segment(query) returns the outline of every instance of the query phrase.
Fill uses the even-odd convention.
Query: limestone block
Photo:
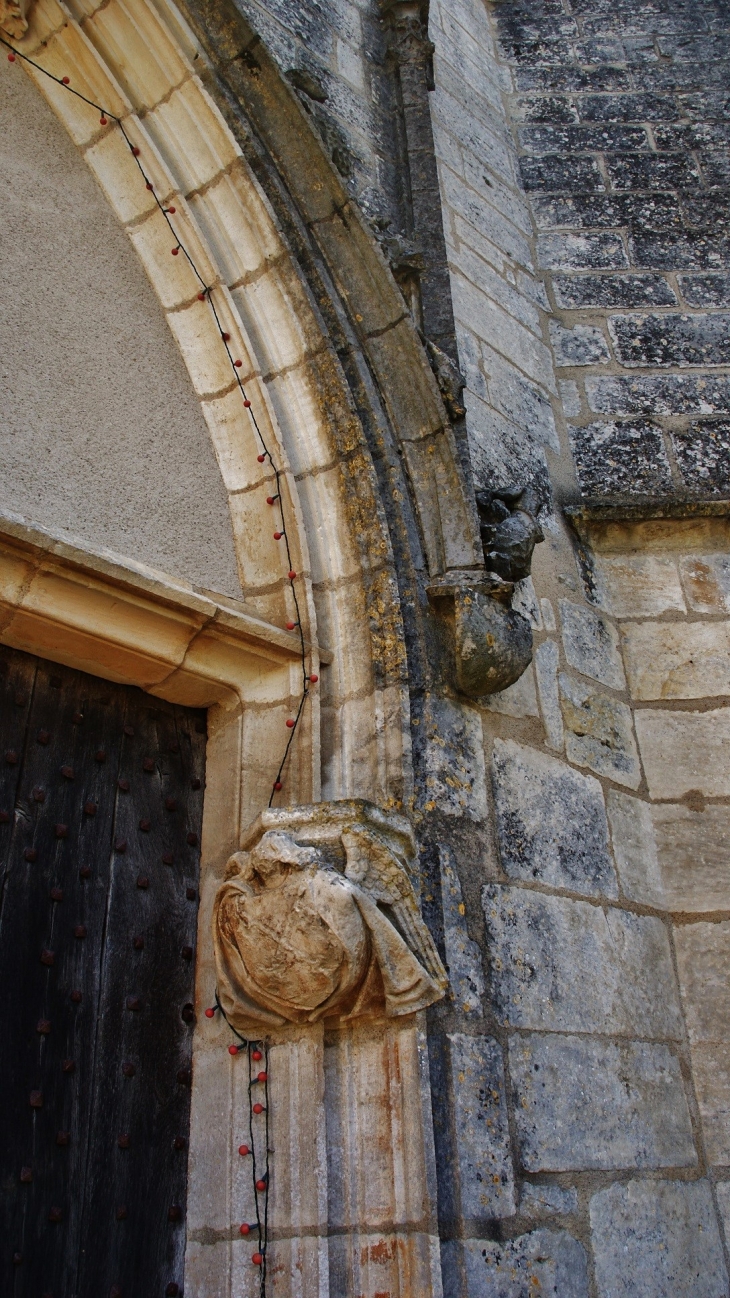
[[[186,364],[196,391],[203,397],[210,397],[223,393],[235,383],[235,374],[229,355],[220,337],[219,329],[208,303],[196,300],[182,310],[170,312],[168,318],[170,325]],[[243,383],[249,382],[254,368],[250,351],[242,340],[236,348],[234,335],[231,347],[233,358],[243,361],[239,373]]]
[[[502,1218],[515,1214],[515,1193],[504,1082],[504,1070],[501,1046],[495,1040],[481,1036],[449,1034],[453,1086],[455,1135],[461,1194],[461,1216],[467,1219]]]
[[[622,627],[624,655],[631,693],[634,698],[644,700],[668,698],[709,698],[719,695],[730,695],[730,622],[688,623],[629,623]]]
[[[251,338],[262,368],[267,373],[276,373],[283,369],[300,364],[310,352],[321,348],[322,340],[310,312],[300,294],[292,301],[290,287],[280,273],[281,269],[279,264],[240,288],[233,289],[231,295]]]
[[[650,805],[637,798],[611,790],[608,796],[607,808],[614,854],[622,891],[627,897],[657,908],[666,908],[666,896],[664,883],[659,866]]]
[[[564,732],[558,685],[559,650],[554,640],[545,640],[537,648],[535,655],[535,669],[543,721],[547,737],[546,745],[558,752],[562,752],[564,748]]]
[[[169,228],[160,212],[152,212],[146,221],[129,229],[129,236],[164,307],[170,311],[194,300],[195,318],[202,316],[203,310],[212,317],[209,304],[195,301],[202,286],[182,249],[173,257],[172,250],[180,240],[184,243],[206,285],[214,283],[217,277],[207,252],[190,216],[179,208],[174,218],[174,234]],[[217,330],[211,334],[207,346],[221,365],[227,358]],[[229,362],[227,377],[219,381],[219,388],[231,382],[233,378]],[[186,362],[193,360],[195,353],[189,355],[184,352]],[[218,389],[204,388],[199,391],[210,392]]]
[[[730,1043],[724,1041],[692,1045],[690,1050],[692,1070],[701,1118],[707,1157],[710,1164],[725,1166],[730,1163]]]
[[[558,321],[550,320],[550,336],[558,367],[575,366],[583,366],[609,363],[610,353],[603,331],[595,326],[585,325],[578,325],[572,328],[567,328]]]
[[[597,680],[615,690],[622,690],[626,687],[620,653],[618,633],[611,623],[590,609],[567,600],[559,600],[559,607],[564,648],[568,663],[582,674]]]
[[[484,886],[483,902],[489,942],[493,1006],[500,1022],[510,1027],[567,1032],[596,1032],[648,1037],[681,1037],[682,1024],[667,932],[661,920],[614,909],[604,910],[588,903],[495,884]]]
[[[566,756],[577,765],[586,766],[597,774],[607,776],[616,782],[634,789],[638,787],[641,776],[636,746],[633,735],[631,710],[627,705],[604,694],[592,691],[590,687],[562,673],[559,678],[562,713],[566,732]]]
[[[716,1191],[720,1213],[723,1222],[726,1239],[730,1237],[730,1181],[723,1181],[716,1184]]]
[[[186,193],[206,185],[240,156],[240,149],[222,118],[220,113],[198,78],[192,77],[144,116],[145,126],[168,162],[179,187]]]
[[[705,1179],[693,1182],[632,1180],[625,1184],[615,1184],[593,1196],[590,1205],[591,1228],[596,1262],[596,1279],[599,1298],[668,1298],[722,1298],[727,1292],[728,1280],[709,1182]]]
[[[568,1215],[576,1212],[578,1208],[578,1195],[575,1187],[566,1188],[553,1184],[523,1183],[519,1206],[520,1213],[530,1217],[561,1215]]]
[[[121,118],[125,117],[129,109],[128,102],[120,95],[118,87],[106,73],[96,53],[75,23],[69,23],[50,39],[47,46],[43,47],[34,54],[34,60],[44,69],[59,79],[73,72],[73,88],[86,98],[102,106],[108,111]],[[101,128],[99,112],[39,72],[26,65],[29,74],[65,126],[75,143],[82,147],[99,134]]]
[[[676,712],[647,709],[636,712],[636,731],[651,796],[660,799],[680,798],[690,790],[699,790],[708,797],[722,797],[730,795],[730,707],[701,712]]]
[[[241,491],[253,487],[261,487],[263,498],[275,490],[273,473],[269,463],[260,464],[257,458],[261,448],[249,414],[244,405],[240,391],[237,386],[223,396],[201,402],[201,409],[207,424],[224,483],[229,492]],[[258,398],[259,380],[253,380],[246,388],[268,446],[278,452],[277,440],[268,425],[266,403]]]
[[[730,908],[730,872],[727,867],[730,848],[730,808],[710,804],[702,810],[694,810],[684,805],[666,804],[655,806],[613,791],[608,798],[608,812],[615,855],[622,889],[627,896],[643,903],[676,912],[708,912]]]
[[[583,1246],[567,1232],[539,1229],[502,1244],[489,1240],[471,1239],[442,1246],[446,1257],[455,1270],[461,1260],[466,1278],[466,1298],[526,1298],[533,1295],[554,1295],[558,1298],[588,1298],[589,1291],[586,1255]],[[443,1298],[462,1298],[464,1290],[446,1281]]]
[[[127,223],[149,214],[157,207],[155,195],[147,189],[134,156],[121,132],[116,126],[111,126],[100,139],[86,150],[85,158],[121,221]],[[171,193],[173,186],[166,169],[154,150],[149,149],[145,161],[145,171],[150,177],[161,200]],[[147,139],[139,129],[134,118],[124,124],[128,136],[136,147],[142,148]]]
[[[480,1013],[485,988],[481,952],[478,944],[469,938],[460,881],[451,849],[446,846],[439,846],[439,852],[446,966],[450,981],[447,996],[464,1015]]]
[[[503,866],[509,876],[588,894],[617,895],[617,887],[608,849],[607,825],[602,792],[598,782],[573,770],[563,763],[536,750],[512,742],[497,740],[494,747],[493,776],[500,852]]]
[[[695,1166],[697,1161],[679,1062],[666,1045],[637,1042],[614,1042],[586,1037],[530,1034],[510,1039],[509,1063],[514,1093],[516,1123],[522,1164],[530,1172],[622,1168]]]
[[[681,557],[679,565],[681,579],[690,608],[701,613],[730,613],[730,555],[720,553],[701,556],[690,555]]]
[[[595,602],[606,612],[618,618],[654,617],[668,611],[686,611],[676,560],[671,555],[599,555],[595,557]]]
[[[540,604],[545,630],[548,632],[555,632],[557,628],[553,607],[550,600],[544,597],[540,599]]]
[[[543,629],[540,607],[537,598],[532,577],[528,577],[516,583],[511,606],[515,610],[527,618],[533,630],[539,631]]]
[[[506,688],[484,698],[483,703],[486,710],[509,716],[516,717],[539,716],[538,711],[534,672],[531,664],[514,683]]]
[[[224,280],[229,285],[255,273],[264,265],[267,258],[281,253],[264,212],[260,212],[261,220],[260,226],[254,223],[254,214],[249,210],[250,204],[243,201],[241,190],[245,183],[252,186],[250,175],[244,175],[244,163],[239,163],[212,183],[203,194],[192,194],[189,199],[190,206],[214,254]]]
[[[117,77],[137,109],[151,108],[163,98],[188,75],[188,69],[173,40],[151,6],[133,5],[126,0],[110,0],[110,4],[104,6],[83,24],[85,29],[107,62],[113,66]]]
[[[448,815],[466,815],[474,821],[481,821],[487,817],[486,779],[481,718],[476,710],[441,698],[430,701],[423,721],[427,743],[424,759],[426,774],[426,792],[429,803]]]
[[[690,1043],[720,1041],[727,1039],[730,1017],[730,921],[718,923],[697,923],[678,926],[675,933],[678,969],[687,1019],[687,1027]]]

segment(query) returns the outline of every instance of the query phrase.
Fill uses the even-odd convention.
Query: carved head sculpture
[[[342,874],[315,847],[299,845],[291,833],[268,830],[250,851],[232,855],[214,905],[213,926],[220,1002],[230,1022],[243,1033],[291,1023],[312,1023],[322,1019],[341,1021],[364,1015],[400,1015],[414,1012],[443,997],[448,981],[432,939],[422,920],[406,868],[391,844],[370,829],[354,825],[342,828],[338,839],[346,862]]]
[[[507,581],[516,582],[529,576],[535,544],[544,540],[544,535],[537,519],[539,504],[531,488],[506,488],[494,491],[477,491],[476,497],[486,569]]]

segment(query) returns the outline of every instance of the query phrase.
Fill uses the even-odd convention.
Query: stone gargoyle
[[[535,545],[544,540],[544,534],[537,520],[539,504],[533,489],[524,487],[475,492],[480,524],[480,531],[487,571],[513,584],[530,576],[532,557]]]
[[[259,822],[260,833],[249,849],[233,853],[215,900],[213,922],[219,1001],[230,1023],[244,1034],[291,1024],[348,1021],[366,1015],[388,1017],[413,1013],[442,998],[449,982],[430,933],[424,924],[406,866],[401,822],[395,835],[384,812],[372,819],[379,810],[366,803],[346,802],[264,813]]]

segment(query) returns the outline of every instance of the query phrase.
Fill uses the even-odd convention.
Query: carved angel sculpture
[[[230,1022],[241,1031],[328,1019],[349,1020],[365,1014],[401,1015],[414,1012],[442,998],[448,981],[437,951],[423,920],[406,869],[391,845],[365,828],[350,825],[339,834],[346,861],[344,875],[325,860],[317,847],[302,847],[290,833],[268,830],[250,852],[234,853],[215,901],[213,922],[220,1002]]]

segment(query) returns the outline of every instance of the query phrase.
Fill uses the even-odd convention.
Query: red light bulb
[[[230,1045],[228,1048],[228,1053],[232,1056],[236,1056],[239,1051],[239,1047],[235,1045]]]
[[[293,621],[290,621],[286,623],[286,625],[287,629],[291,631],[292,630],[296,628],[297,624],[297,623]]]
[[[262,1265],[263,1259],[263,1255],[259,1252],[255,1252],[252,1256],[252,1264],[258,1266]]]
[[[253,1112],[256,1114],[260,1114],[264,1112],[264,1107],[259,1103],[253,1104]]]
[[[152,191],[154,187],[152,183],[150,182],[146,182],[146,188],[148,191]]]
[[[171,252],[173,256],[177,256],[179,252],[179,246],[172,249]]]
[[[273,787],[275,792],[276,791],[281,791],[282,787],[283,787],[282,782],[278,781],[276,781]]]
[[[246,408],[250,408],[251,404],[250,400],[246,399],[245,398],[243,404],[245,409]]]
[[[252,1059],[257,1062],[261,1060],[263,1056],[261,1051],[257,1049],[252,1051],[251,1056]]]
[[[257,1080],[260,1083],[265,1083],[267,1080],[267,1073],[264,1071],[258,1073]]]
[[[140,151],[139,147],[135,146],[133,146],[131,151],[132,151],[133,156],[137,157],[139,156],[141,151]]]
[[[290,581],[292,581],[296,579],[297,575],[296,571],[292,570],[290,570],[288,574],[288,577]]]
[[[264,462],[266,457],[265,454],[262,454],[258,455],[257,459],[259,463],[263,463]]]
[[[315,684],[318,682],[319,678],[317,674],[311,674],[309,677],[309,681],[313,684]]]
[[[275,531],[273,534],[274,539],[278,541],[279,540],[283,537],[283,532],[279,531]]]
[[[100,119],[100,123],[103,127],[104,126],[108,124],[108,120],[105,116],[101,116]]]
[[[239,1233],[243,1236],[247,1236],[250,1232],[250,1225],[247,1223],[242,1223],[239,1228]]]
[[[8,54],[8,61],[12,62],[16,61],[16,55],[12,52]]]
[[[221,336],[224,342],[226,342],[230,341],[231,335],[227,332],[223,332],[222,331]]]
[[[293,719],[288,719],[287,718],[286,723],[287,728],[292,729],[294,728],[295,724],[295,720]]]
[[[241,1144],[238,1149],[239,1155],[244,1156],[249,1155],[250,1151],[249,1147],[245,1144]]]
[[[233,363],[236,368],[238,368],[242,367],[242,360],[238,359],[233,362]]]
[[[170,214],[175,214],[176,210],[177,209],[173,206],[169,206],[166,211]]]
[[[62,76],[62,82],[65,86],[70,84],[70,79],[68,76],[64,76],[63,78]]]
[[[205,1016],[208,1018],[213,1018],[215,1013],[215,1009],[211,1007],[205,1009]]]
[[[256,1184],[256,1189],[258,1192],[262,1192],[266,1190],[266,1181],[262,1179],[258,1179],[255,1184]]]
[[[276,497],[272,496],[268,496],[266,499],[266,503],[271,506],[275,504]]]
[[[205,291],[200,291],[197,296],[199,301],[204,301],[205,299]]]

